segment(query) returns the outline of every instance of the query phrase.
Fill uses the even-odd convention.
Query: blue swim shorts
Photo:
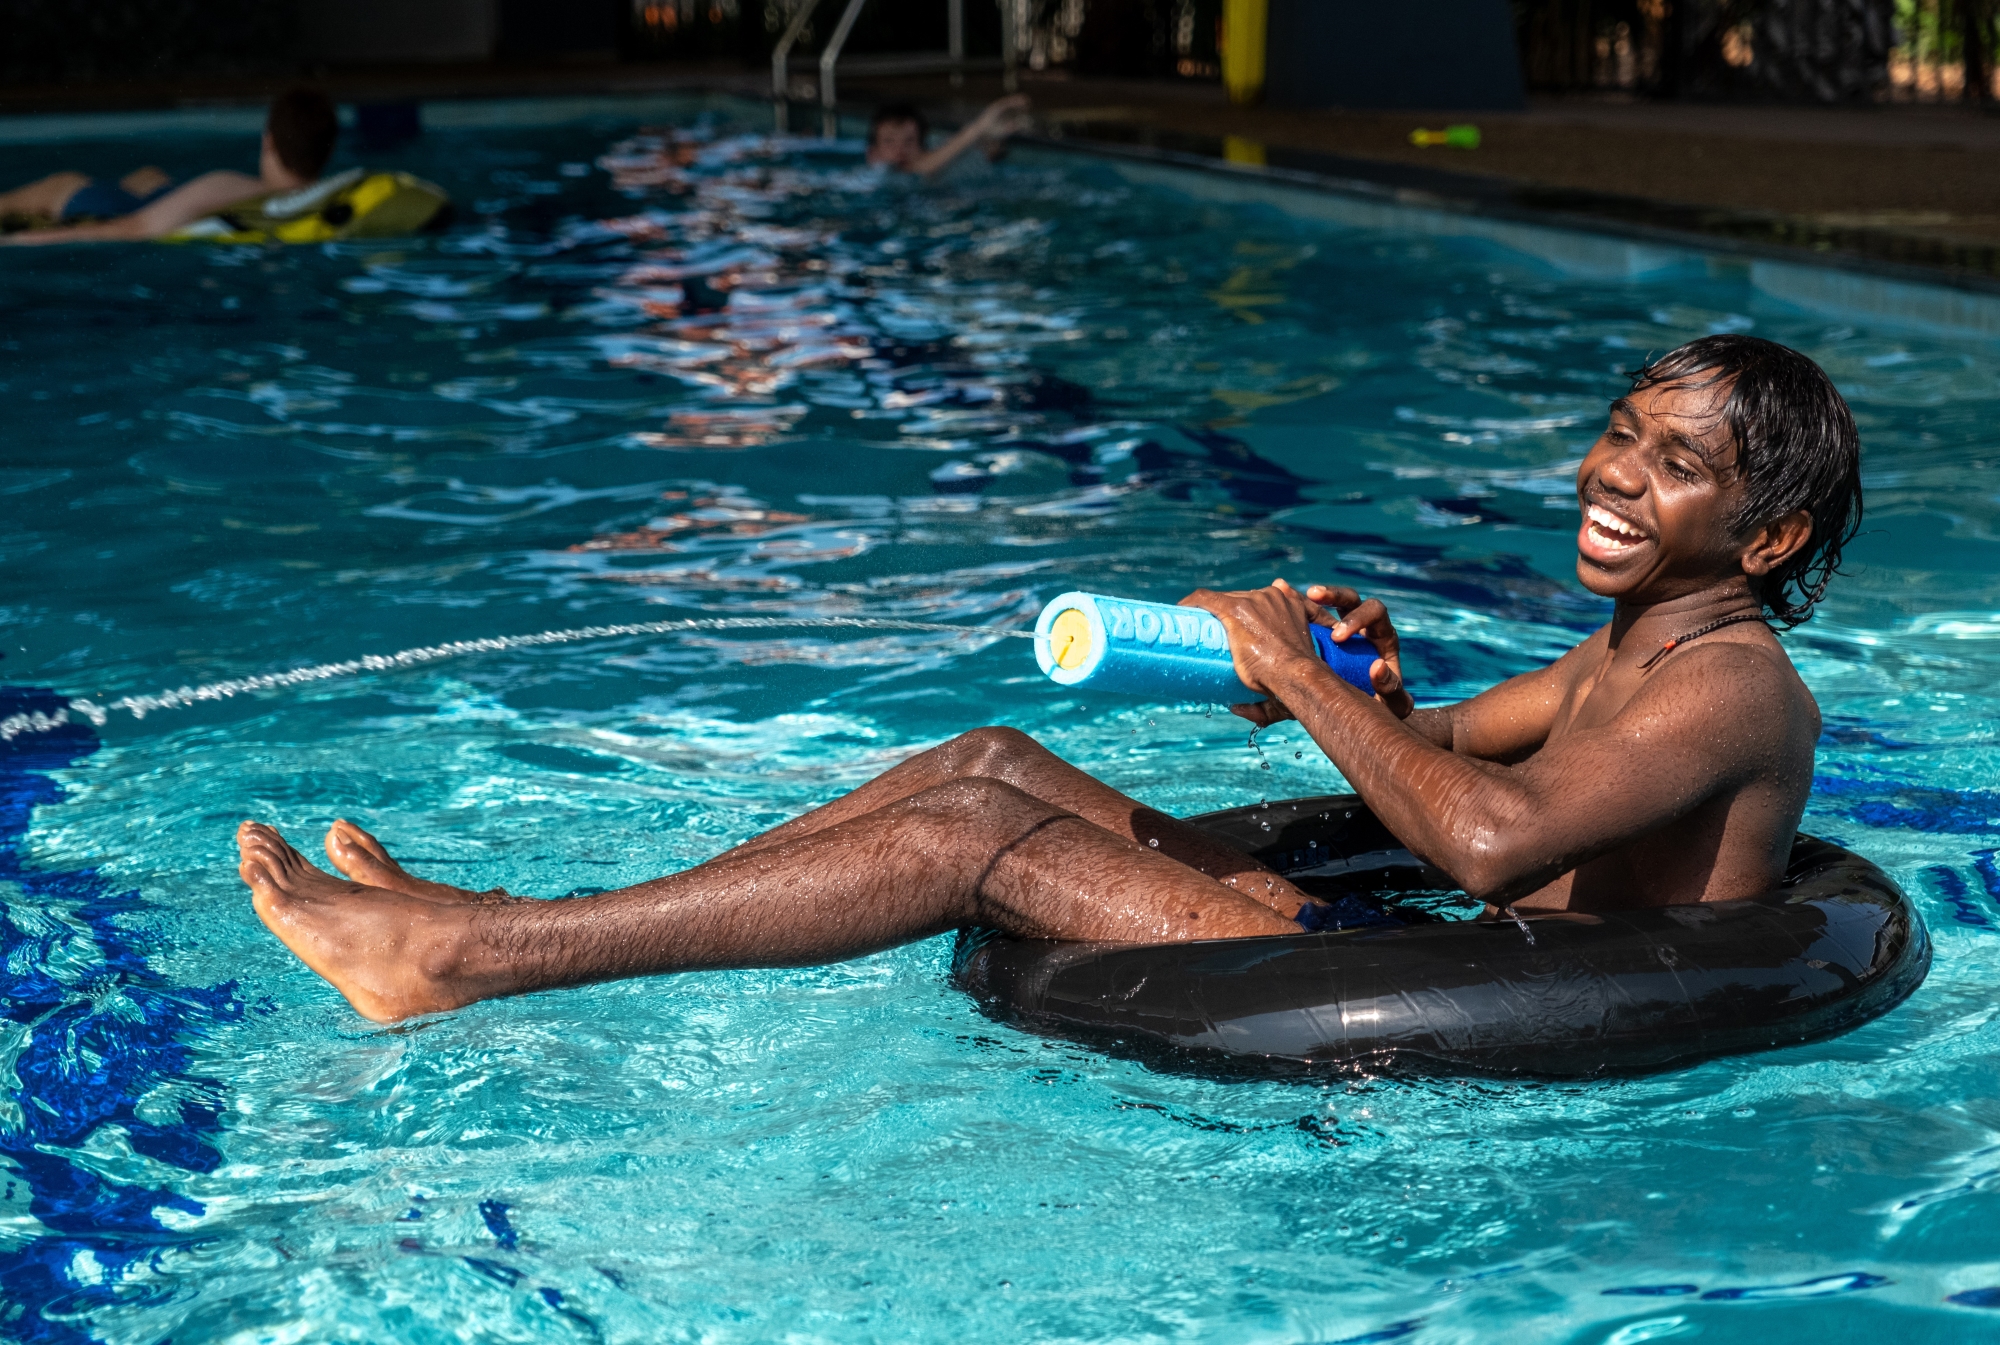
[[[170,183],[143,197],[137,196],[116,185],[90,181],[72,194],[64,205],[60,217],[65,222],[87,219],[110,220],[132,214],[173,189],[176,184]]]
[[[1332,901],[1308,900],[1294,918],[1304,932],[1320,932],[1362,927],[1400,927],[1406,923],[1366,900],[1353,895],[1344,895]]]

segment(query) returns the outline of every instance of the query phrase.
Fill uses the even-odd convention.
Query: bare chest
[[[1582,669],[1566,689],[1553,720],[1549,741],[1600,727],[1612,721],[1639,690],[1643,675],[1634,668],[1615,659],[1606,650],[1601,659]]]

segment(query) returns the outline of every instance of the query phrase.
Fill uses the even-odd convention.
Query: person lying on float
[[[927,149],[928,125],[921,111],[912,104],[895,104],[879,108],[871,119],[866,156],[868,164],[925,178],[942,172],[975,146],[981,147],[989,160],[996,160],[1004,153],[1006,140],[1030,126],[1029,99],[1017,93],[994,101],[938,148]]]
[[[1530,912],[1593,911],[1750,898],[1778,884],[1808,796],[1820,715],[1767,623],[1808,618],[1860,517],[1859,440],[1847,407],[1817,364],[1769,341],[1732,334],[1693,341],[1639,372],[1579,469],[1578,578],[1615,605],[1611,621],[1550,666],[1519,675],[1459,705],[1417,710],[1404,686],[1397,634],[1384,604],[1333,586],[1190,595],[1226,624],[1239,677],[1271,700],[1238,711],[1259,725],[1295,715],[1392,833],[1478,899]],[[367,831],[337,820],[323,844],[343,880],[314,867],[267,824],[239,827],[240,872],[267,927],[365,1016],[384,1022],[528,991],[665,972],[834,962],[959,928],[986,927],[1024,938],[1152,943],[1292,934],[1317,926],[1318,904],[1261,862],[1114,790],[1011,728],[984,727],[920,753],[851,792],[691,869],[602,895],[547,901],[468,891],[409,875]],[[1339,680],[1312,652],[1311,622],[1375,641],[1371,696]]]
[[[210,171],[176,187],[158,168],[142,168],[126,176],[116,188],[99,183],[79,172],[60,172],[0,195],[0,219],[28,222],[32,226],[0,237],[0,242],[21,246],[98,241],[136,241],[162,238],[198,220],[263,197],[302,190],[318,181],[337,141],[339,128],[334,108],[325,95],[309,89],[291,89],[273,101],[262,137],[257,177],[229,170]]]

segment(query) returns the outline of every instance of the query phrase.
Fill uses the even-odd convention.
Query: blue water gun
[[[1235,673],[1225,625],[1211,613],[1195,608],[1115,598],[1071,591],[1047,603],[1035,627],[1035,652],[1042,671],[1060,685],[1115,692],[1154,701],[1187,701],[1232,704],[1263,701],[1266,696],[1245,686]],[[1336,644],[1328,628],[1315,624],[1309,628],[1319,655],[1338,676],[1372,696],[1369,670],[1379,654],[1371,642],[1357,635]]]

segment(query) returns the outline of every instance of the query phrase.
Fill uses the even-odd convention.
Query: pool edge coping
[[[1750,273],[1752,286],[1779,300],[1819,312],[1919,327],[1953,337],[2000,338],[2000,278],[1829,250],[1822,252],[1668,226],[1442,194],[1429,190],[1276,165],[1243,164],[1186,151],[1073,137],[1023,136],[1021,142],[1036,149],[1182,171],[1225,182],[1345,198],[1365,207],[1490,222],[1500,228],[1444,231],[1509,245],[1499,234],[1508,229],[1531,229],[1555,235],[1584,235],[1611,242],[1739,263]],[[1979,320],[1957,320],[1936,309],[1975,309]],[[1911,305],[1921,295],[1935,296],[1941,303]],[[1933,308],[1931,313],[1911,312],[1912,306]]]

